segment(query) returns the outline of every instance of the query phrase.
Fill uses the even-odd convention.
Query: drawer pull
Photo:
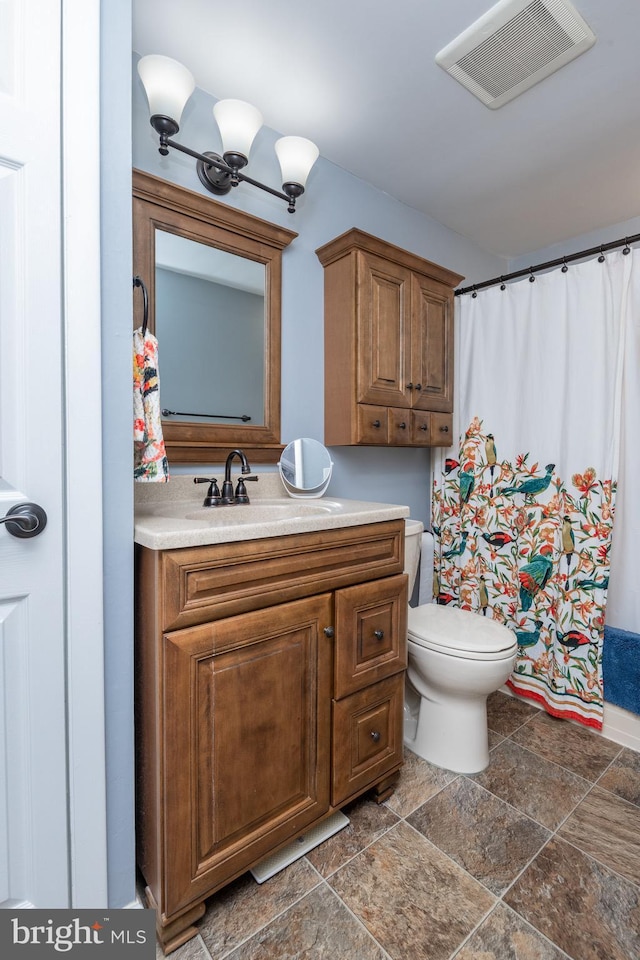
[[[330,639],[334,638],[334,628],[331,626],[327,626],[329,627],[325,627],[323,631],[326,637]]]
[[[404,421],[399,424],[399,428],[404,430],[405,428],[406,430],[406,421],[405,423]]]
[[[372,426],[376,428],[378,428],[382,425],[381,424],[380,420],[377,419],[372,422]]]
[[[374,635],[377,640],[381,640],[384,639],[384,631],[382,630],[374,630]]]
[[[410,382],[406,385],[407,387],[407,389],[411,390],[415,387],[414,386],[412,382]]]
[[[421,424],[420,429],[421,431],[425,431],[425,433],[428,429],[428,428],[427,424]]]
[[[421,391],[422,387],[422,385],[423,384],[419,383],[415,385],[415,389],[418,391]]]
[[[375,731],[375,730],[370,733],[372,740],[376,743],[380,741],[381,735],[379,731]]]
[[[448,433],[449,432],[449,428],[448,425],[441,425],[439,429],[440,429],[440,432]]]

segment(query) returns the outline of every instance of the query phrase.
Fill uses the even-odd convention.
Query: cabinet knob
[[[406,430],[406,421],[405,423],[404,421],[399,424],[399,428],[404,430],[405,428]]]
[[[429,429],[428,428],[427,424],[424,424],[424,423],[420,425],[420,430],[425,432]]]
[[[372,422],[372,426],[376,428],[378,428],[382,425],[381,424],[380,420],[377,419]]]
[[[440,432],[447,433],[449,432],[449,428],[448,425],[441,425],[439,429],[440,429]]]
[[[406,386],[408,390],[412,390],[414,387],[413,383],[411,382],[409,382]]]
[[[370,735],[373,741],[376,743],[380,741],[381,735],[379,731],[371,731]]]
[[[327,626],[329,627],[325,627],[323,631],[326,637],[330,639],[334,638],[334,628],[331,626]]]
[[[415,385],[415,389],[418,391],[421,391],[422,387],[421,383],[419,383]]]
[[[377,640],[381,640],[384,639],[384,632],[385,631],[377,629],[379,630],[374,630],[374,636]]]

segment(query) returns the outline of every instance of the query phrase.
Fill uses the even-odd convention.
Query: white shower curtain
[[[542,703],[552,715],[570,717],[597,728],[602,727],[602,646],[621,435],[625,338],[635,295],[633,260],[638,254],[609,253],[604,263],[594,260],[507,285],[504,291],[497,286],[458,298],[456,341],[456,416],[458,445],[434,458],[433,526],[436,537],[436,585],[440,603],[453,603],[508,624],[518,636],[518,660],[510,684],[516,692]],[[638,364],[634,364],[625,381],[629,394],[637,390]]]

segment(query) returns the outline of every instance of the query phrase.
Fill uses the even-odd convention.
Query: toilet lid
[[[440,648],[453,654],[488,655],[502,654],[507,655],[516,649],[517,641],[514,633],[504,625],[478,614],[452,607],[432,603],[409,609],[408,622],[408,637],[415,643],[429,647]]]

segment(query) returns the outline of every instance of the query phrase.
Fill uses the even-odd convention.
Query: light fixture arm
[[[287,202],[289,213],[294,213],[296,200],[305,190],[300,184],[285,184],[284,186],[290,193],[280,192],[242,173],[225,162],[223,158],[213,152],[201,153],[197,152],[170,138],[167,133],[157,131],[160,138],[159,152],[163,155],[167,155],[169,147],[187,155],[198,161],[197,169],[200,179],[204,186],[212,192],[220,194],[225,194],[240,181],[246,182]],[[223,177],[213,178],[206,171],[212,167],[223,174]]]

